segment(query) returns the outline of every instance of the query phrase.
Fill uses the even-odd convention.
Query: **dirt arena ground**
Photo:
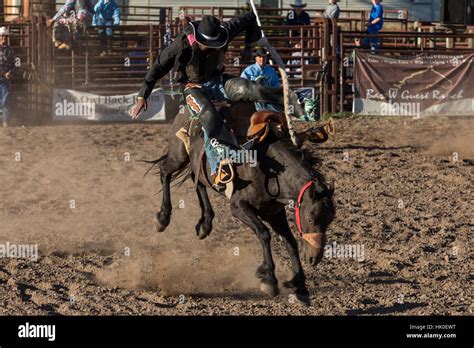
[[[38,244],[40,256],[38,261],[0,257],[0,315],[7,315],[113,315],[431,315],[473,315],[472,268],[473,206],[474,118],[429,118],[418,120],[394,118],[356,118],[337,121],[338,135],[322,146],[311,146],[311,151],[323,159],[322,172],[336,184],[337,217],[328,231],[328,244],[357,245],[365,251],[362,258],[327,257],[315,269],[305,265],[312,302],[309,308],[293,303],[285,293],[273,299],[260,294],[254,273],[261,260],[260,244],[253,233],[230,215],[226,199],[214,194],[210,195],[216,214],[214,232],[207,240],[199,241],[193,230],[200,214],[191,182],[173,190],[174,211],[170,227],[162,235],[155,232],[153,222],[160,200],[158,176],[143,176],[147,168],[140,160],[157,158],[163,152],[169,125],[70,125],[0,129],[0,244]],[[289,259],[280,240],[272,238],[278,278],[284,281],[289,273]]]

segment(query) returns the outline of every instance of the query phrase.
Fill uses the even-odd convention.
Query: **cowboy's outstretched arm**
[[[155,61],[151,68],[146,75],[145,79],[139,92],[137,102],[132,112],[132,119],[136,119],[142,110],[147,110],[147,105],[146,101],[151,94],[156,83],[159,80],[169,72],[173,68],[176,57],[179,53],[183,38],[182,34],[177,37],[173,43],[162,51],[160,55]]]
[[[251,12],[247,12],[224,23],[223,26],[228,30],[229,34],[229,42],[242,33],[245,32],[245,43],[246,47],[251,47],[251,44],[257,41],[262,37],[261,30],[257,23],[255,15]]]

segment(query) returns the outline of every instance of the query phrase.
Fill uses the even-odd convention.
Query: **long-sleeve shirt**
[[[8,45],[4,45],[0,47],[0,78],[4,77],[6,73],[15,71],[15,61],[16,57],[14,52],[12,48]]]
[[[291,10],[290,12],[289,10],[286,20],[286,25],[310,25],[311,20],[309,14],[303,10],[300,15],[297,15],[295,11]]]
[[[323,14],[323,17],[328,18],[333,18],[338,19],[340,15],[340,9],[338,5],[336,4],[329,4],[326,8]]]
[[[241,77],[252,81],[256,81],[257,79],[264,78],[263,84],[270,87],[280,87],[280,82],[277,74],[273,68],[267,65],[262,68],[256,63],[249,66],[242,72]]]
[[[256,21],[254,13],[248,12],[232,19],[224,23],[223,26],[228,32],[228,40],[226,45],[219,49],[211,50],[205,54],[199,50],[197,42],[191,43],[189,38],[194,32],[191,25],[187,26],[182,33],[178,35],[171,45],[164,49],[156,60],[151,68],[146,75],[145,80],[139,93],[139,97],[147,99],[151,93],[157,81],[163,77],[174,68],[178,73],[178,82],[183,83],[192,82],[189,75],[190,69],[198,78],[197,82],[204,83],[207,78],[221,75],[223,72],[219,65],[215,64],[219,57],[223,56],[227,50],[230,42],[241,33],[245,32],[245,43],[250,44],[257,41],[261,38],[261,31]]]
[[[119,8],[115,0],[99,0],[99,2],[95,5],[94,9],[95,13],[94,20],[94,25],[98,25],[97,20],[100,19],[107,21],[114,21],[114,25],[119,25],[121,18],[121,13]]]
[[[91,15],[94,10],[92,4],[89,0],[67,0],[66,2],[60,9],[53,18],[53,20],[57,20],[65,15],[69,15],[72,11],[77,11],[78,13],[82,12],[86,15]],[[76,9],[76,5],[78,5],[77,7]],[[76,3],[79,2],[78,4]]]

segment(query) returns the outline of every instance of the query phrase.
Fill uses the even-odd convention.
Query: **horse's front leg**
[[[271,251],[271,243],[270,245],[271,237],[270,232],[268,229],[259,218],[255,212],[253,207],[246,201],[239,199],[239,195],[235,194],[232,198],[231,203],[231,210],[233,215],[253,230],[262,244],[264,257],[264,261],[258,268],[256,274],[261,283],[261,290],[271,296],[275,296],[279,294],[278,283],[274,271],[275,271],[275,267]]]
[[[200,181],[197,187],[197,193],[201,210],[201,217],[196,227],[196,232],[199,239],[203,239],[207,238],[210,234],[212,230],[212,224],[215,214],[211,205],[206,188]]]
[[[263,220],[267,221],[275,232],[282,237],[291,260],[292,270],[293,275],[291,279],[283,284],[284,286],[295,291],[294,293],[298,301],[303,304],[309,306],[310,302],[309,292],[308,291],[305,284],[305,275],[300,261],[297,242],[292,233],[286,216],[285,209],[280,212],[271,216],[265,216]]]

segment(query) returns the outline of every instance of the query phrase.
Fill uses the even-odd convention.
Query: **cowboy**
[[[121,13],[119,8],[115,0],[99,0],[99,2],[95,5],[94,9],[95,13],[93,19],[93,26],[107,26],[106,30],[101,29],[97,30],[101,38],[101,42],[102,56],[108,53],[111,53],[113,33],[113,26],[117,26],[120,25],[121,19]]]
[[[306,13],[303,9],[308,5],[305,3],[303,4],[302,0],[295,0],[295,3],[289,5],[294,9],[290,11],[287,13],[286,25],[294,25],[298,26],[305,25],[310,25],[310,21],[311,21],[310,17],[307,12]]]
[[[3,127],[7,127],[9,119],[10,113],[8,101],[11,87],[11,79],[13,78],[13,74],[15,70],[15,61],[16,59],[15,54],[11,47],[7,43],[7,38],[9,35],[9,30],[5,27],[1,27],[0,30],[0,102],[2,107],[3,113]]]
[[[229,43],[240,34],[245,32],[245,55],[250,55],[252,44],[257,42],[263,46],[268,46],[268,41],[262,35],[254,14],[249,12],[234,18],[222,25],[216,17],[206,16],[200,21],[192,22],[185,27],[183,33],[177,36],[171,45],[163,50],[146,76],[142,87],[139,93],[136,105],[132,112],[132,119],[137,119],[141,111],[147,109],[147,99],[151,94],[156,82],[167,74],[173,67],[179,72],[177,81],[183,84],[184,99],[190,111],[201,120],[204,136],[220,156],[208,157],[215,184],[218,185],[225,180],[230,168],[229,159],[224,157],[232,150],[239,149],[238,143],[234,135],[226,126],[222,117],[215,108],[212,102],[225,100],[238,101],[242,100],[255,102],[262,101],[283,105],[283,88],[273,88],[251,81],[242,78],[224,74],[224,62]],[[302,115],[303,111],[298,102],[296,95],[291,94],[290,102],[293,106],[294,112]],[[221,169],[228,168],[216,173],[218,163]]]
[[[255,55],[255,64],[249,66],[241,73],[241,77],[252,81],[256,81],[266,86],[278,88],[280,87],[280,81],[278,76],[275,70],[271,66],[267,65],[268,56],[268,52],[263,48],[259,48]],[[256,102],[255,105],[257,111],[264,110],[268,110],[281,111],[276,108],[272,104],[260,102]]]
[[[268,52],[263,48],[259,48],[255,54],[255,64],[249,66],[241,73],[241,77],[253,81],[259,81],[263,84],[270,87],[280,87],[280,81],[278,76],[275,70],[271,66],[267,65],[268,57]]]
[[[47,28],[55,24],[54,38],[55,46],[60,49],[70,49],[72,41],[71,32],[69,25],[77,25],[81,26],[84,32],[86,24],[91,18],[94,11],[91,0],[67,0],[65,4],[60,9],[53,18],[47,20]]]

